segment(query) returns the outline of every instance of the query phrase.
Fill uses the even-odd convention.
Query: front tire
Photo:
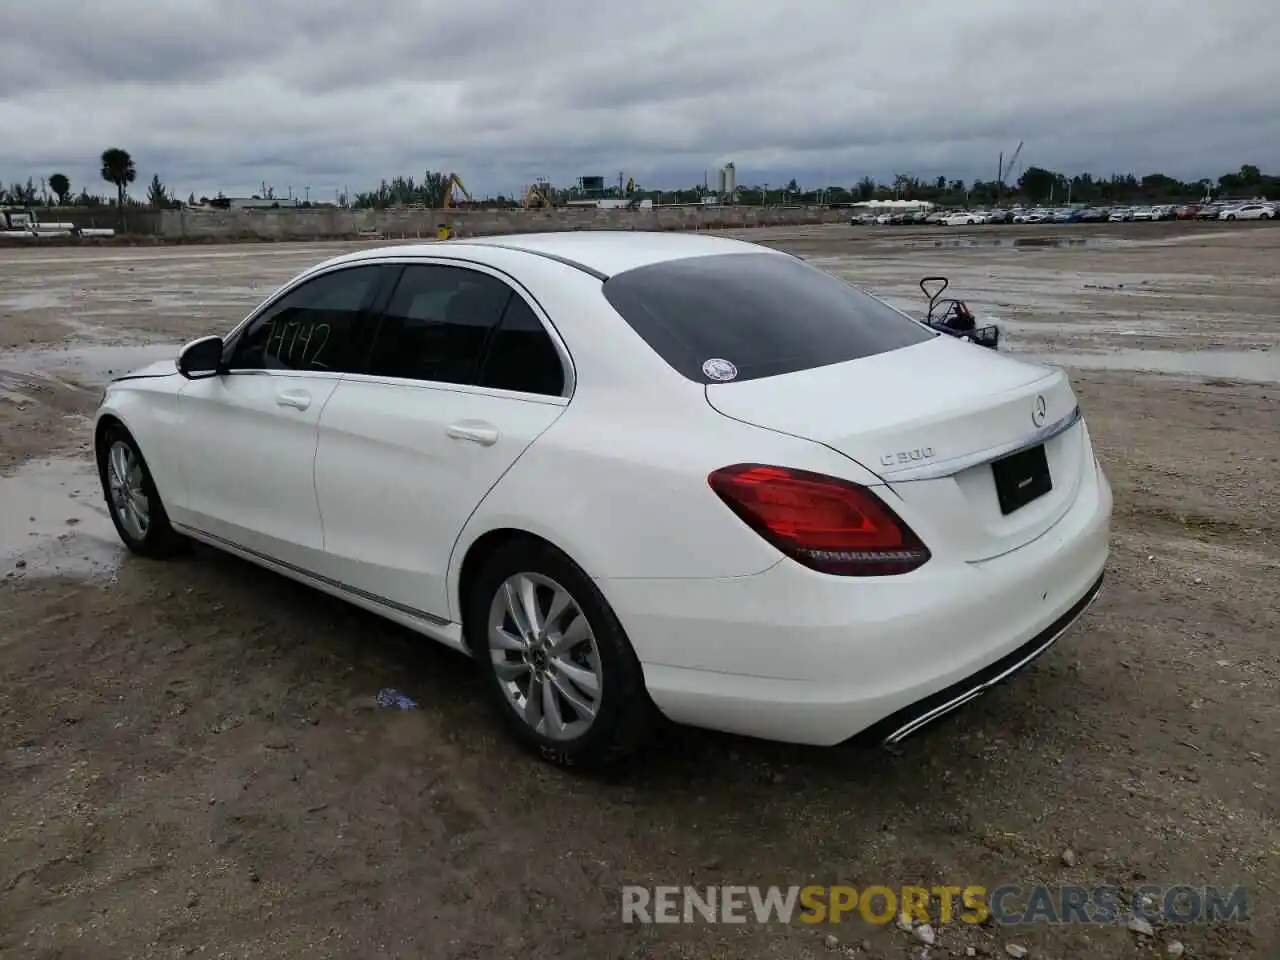
[[[173,530],[149,469],[135,440],[123,426],[116,424],[107,428],[96,451],[100,478],[104,495],[112,521],[123,543],[133,553],[155,559],[164,559],[182,551],[190,542]]]
[[[641,666],[615,614],[591,579],[564,554],[547,544],[529,539],[508,542],[487,558],[466,600],[468,638],[498,711],[516,739],[549,762],[564,767],[596,768],[621,760],[643,745],[656,726],[657,712],[646,691]]]

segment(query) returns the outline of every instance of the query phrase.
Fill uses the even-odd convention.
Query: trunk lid
[[[1074,502],[1090,450],[1066,372],[1025,362],[942,335],[924,343],[852,361],[771,377],[706,386],[707,402],[721,414],[754,425],[817,441],[847,456],[883,479],[891,492],[890,504],[919,533],[935,556],[977,561],[1000,555],[1034,540],[1055,524]],[[1002,506],[992,463],[1043,443],[1052,489],[1007,512]],[[1031,486],[1030,466],[1007,479],[1011,489]]]

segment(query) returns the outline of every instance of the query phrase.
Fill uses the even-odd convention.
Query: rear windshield
[[[703,383],[756,379],[868,357],[931,339],[935,334],[871,296],[841,280],[795,258],[770,252],[708,256],[667,261],[619,273],[603,284],[603,293],[616,311],[669,364],[688,379]]]

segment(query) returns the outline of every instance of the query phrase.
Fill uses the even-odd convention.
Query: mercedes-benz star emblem
[[[1035,399],[1032,414],[1032,421],[1035,426],[1039,427],[1043,425],[1047,414],[1047,404],[1043,395],[1038,395]]]

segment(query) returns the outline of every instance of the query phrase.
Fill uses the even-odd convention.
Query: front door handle
[[[449,438],[474,442],[484,446],[492,445],[497,442],[499,435],[497,428],[492,425],[482,421],[463,421],[450,425],[445,429]]]
[[[291,407],[300,410],[305,410],[311,405],[311,398],[310,394],[304,391],[282,391],[276,395],[276,401],[279,406]]]

